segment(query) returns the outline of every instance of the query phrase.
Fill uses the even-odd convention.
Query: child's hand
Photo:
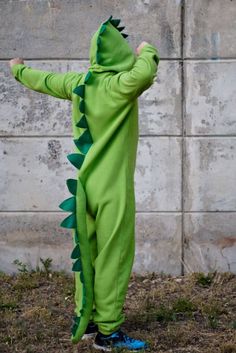
[[[9,62],[9,66],[11,67],[16,64],[24,64],[24,60],[20,58],[13,58],[15,59],[11,59]]]
[[[141,49],[147,44],[149,44],[145,41],[141,42],[141,43],[136,49],[136,51],[137,55],[140,55]]]

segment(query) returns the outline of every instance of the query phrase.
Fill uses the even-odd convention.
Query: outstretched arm
[[[17,58],[10,60],[9,64],[12,74],[15,78],[18,81],[28,88],[36,91],[42,93],[50,95],[59,98],[64,99],[71,100],[73,83],[77,82],[79,77],[78,72],[57,73],[35,69],[32,68],[25,65],[23,59]]]
[[[111,81],[111,89],[125,97],[129,100],[135,99],[140,95],[153,84],[156,74],[160,58],[156,47],[146,42],[142,42],[136,50],[138,56],[136,61],[131,70],[122,72],[114,75]]]

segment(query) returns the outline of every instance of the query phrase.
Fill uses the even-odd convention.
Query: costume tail
[[[67,179],[67,186],[70,192],[73,196],[63,201],[59,206],[63,210],[73,212],[61,222],[60,226],[74,229],[74,244],[75,246],[71,254],[71,258],[75,260],[72,267],[72,271],[75,271],[76,281],[76,289],[82,298],[77,298],[77,294],[75,295],[76,305],[75,310],[76,314],[73,319],[74,323],[71,329],[71,339],[72,343],[77,343],[82,337],[86,329],[90,319],[93,308],[93,285],[94,279],[90,248],[88,239],[86,219],[86,194],[83,185],[79,176],[77,179]],[[74,153],[67,155],[68,160],[78,169],[80,169],[82,165],[87,153],[93,142],[89,129],[85,113],[85,104],[84,100],[85,94],[85,85],[91,76],[91,72],[89,70],[83,84],[76,87],[73,91],[76,94],[80,97],[79,109],[82,116],[75,126],[77,127],[85,129],[78,139],[74,139],[75,146],[83,153]]]

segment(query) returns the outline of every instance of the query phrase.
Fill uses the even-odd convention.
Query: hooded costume
[[[17,80],[30,89],[59,98],[71,100],[73,105],[72,114],[72,123],[75,148],[74,152],[66,156],[77,171],[77,178],[65,180],[71,197],[66,198],[58,207],[71,213],[59,225],[73,230],[73,249],[71,256],[75,278],[75,314],[71,332],[71,341],[76,344],[83,335],[90,320],[94,320],[102,334],[109,334],[117,330],[124,320],[123,307],[135,254],[135,203],[134,176],[139,132],[138,125],[138,95],[151,86],[156,76],[159,56],[156,48],[150,44],[146,44],[137,58],[126,39],[127,34],[122,33],[123,27],[119,27],[120,20],[111,17],[102,23],[92,37],[89,55],[91,65],[86,73],[70,72],[63,74],[32,69],[24,64],[15,64],[12,68],[12,73]]]

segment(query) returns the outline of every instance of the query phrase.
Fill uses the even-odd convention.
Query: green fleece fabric
[[[120,20],[111,17],[102,23],[92,37],[89,55],[90,59],[90,67],[86,73],[71,72],[57,73],[33,69],[24,64],[15,64],[12,68],[12,73],[17,80],[30,89],[56,97],[73,101],[72,122],[75,150],[66,157],[77,170],[77,178],[65,180],[70,194],[59,206],[63,211],[72,212],[59,224],[63,227],[72,229],[74,248],[70,256],[74,260],[72,268],[75,276],[75,312],[74,321],[71,331],[71,341],[76,344],[83,336],[90,318],[96,323],[102,333],[109,334],[118,329],[125,319],[123,309],[135,253],[135,201],[134,178],[139,133],[138,118],[138,97],[153,84],[159,62],[159,55],[157,49],[149,43],[143,47],[139,56],[134,53],[126,39],[128,35],[122,32],[125,27],[119,27]]]

